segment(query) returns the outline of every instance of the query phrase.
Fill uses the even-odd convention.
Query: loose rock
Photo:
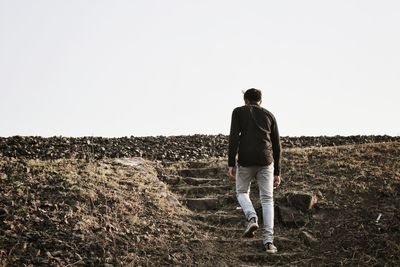
[[[286,198],[287,202],[289,206],[294,207],[304,212],[305,212],[312,209],[317,202],[317,198],[315,194],[309,193],[297,192],[287,193]]]

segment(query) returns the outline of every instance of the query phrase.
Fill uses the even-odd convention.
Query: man
[[[263,223],[263,244],[267,253],[276,253],[277,249],[273,243],[274,212],[273,195],[273,188],[279,186],[281,181],[280,174],[280,164],[281,148],[277,123],[272,113],[260,106],[262,94],[260,90],[251,87],[244,94],[245,105],[237,108],[233,109],[229,140],[228,159],[228,164],[229,168],[228,173],[232,180],[236,180],[236,192],[238,201],[245,215],[247,222],[247,226],[243,235],[245,237],[253,237],[255,231],[259,228],[257,215],[249,196],[251,180],[256,177],[260,194],[260,199],[262,207]],[[238,159],[236,165],[236,156],[238,153]]]

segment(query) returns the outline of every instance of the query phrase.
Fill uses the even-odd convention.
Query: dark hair
[[[249,89],[244,93],[244,100],[246,100],[250,102],[257,102],[261,101],[262,94],[260,90],[253,88]]]

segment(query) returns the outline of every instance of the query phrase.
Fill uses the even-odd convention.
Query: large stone
[[[291,192],[286,195],[286,199],[289,206],[294,207],[304,212],[305,212],[313,208],[317,202],[317,197],[316,195],[311,193],[297,192]]]
[[[281,206],[276,206],[276,207],[275,211],[279,222],[283,224],[284,226],[291,227],[299,228],[307,224],[309,220],[307,216],[306,216],[300,211],[296,209],[291,207]]]
[[[218,208],[219,207],[219,203],[218,198],[187,198],[189,199],[185,199],[184,202],[190,209],[195,210],[214,210]]]

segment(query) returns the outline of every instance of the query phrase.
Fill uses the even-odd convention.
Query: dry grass
[[[0,263],[7,266],[39,265],[58,266],[97,266],[107,264],[118,266],[155,264],[162,265],[184,262],[190,265],[198,259],[192,258],[191,245],[187,240],[195,238],[197,232],[194,227],[180,219],[179,214],[188,212],[178,205],[174,197],[158,178],[154,163],[134,158],[135,166],[124,165],[113,160],[94,161],[70,160],[47,161],[6,159],[2,158],[0,162],[0,171],[2,175],[0,191]],[[199,260],[205,257],[201,252],[196,253]]]

